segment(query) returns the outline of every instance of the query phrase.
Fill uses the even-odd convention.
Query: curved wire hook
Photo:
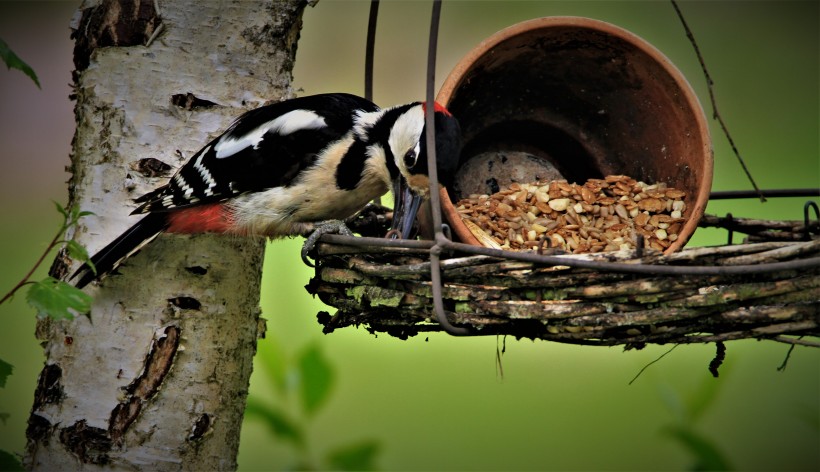
[[[810,227],[811,221],[809,217],[809,208],[813,209],[816,219],[820,222],[820,208],[816,202],[809,200],[804,205],[803,211],[804,215],[804,240],[809,241],[811,238],[811,232]]]
[[[434,307],[437,319],[442,328],[448,333],[455,336],[469,335],[472,331],[466,328],[453,326],[447,318],[443,308],[440,256],[442,249],[449,241],[442,231],[442,221],[436,161],[435,144],[434,106],[426,106],[425,110],[426,138],[428,166],[428,173],[430,184],[430,202],[432,210],[433,227],[435,231],[435,244],[430,250],[432,291]],[[428,50],[428,55],[426,85],[426,102],[434,105],[435,66],[441,7],[441,0],[434,0],[432,5],[431,22]]]

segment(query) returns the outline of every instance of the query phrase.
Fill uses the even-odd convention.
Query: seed
[[[577,253],[617,250],[633,246],[636,234],[643,234],[649,247],[665,248],[675,241],[684,221],[681,217],[685,206],[684,200],[672,198],[685,193],[669,188],[663,183],[649,185],[626,176],[608,176],[604,179],[590,179],[581,185],[562,180],[553,182],[515,183],[492,195],[474,194],[456,204],[457,211],[465,222],[471,222],[487,235],[481,238],[483,245],[511,250],[535,250],[542,235],[551,236],[554,246]]]
[[[550,208],[555,211],[565,211],[569,205],[569,198],[558,198],[547,202]]]
[[[580,193],[582,198],[586,203],[591,204],[595,201],[595,195],[590,189],[585,186],[580,188]]]
[[[638,206],[641,210],[646,211],[656,212],[660,211],[666,207],[659,199],[653,198],[647,198],[649,199],[644,199],[638,202]]]
[[[672,223],[667,229],[667,233],[671,235],[673,234],[677,235],[680,231],[682,224],[680,223]]]

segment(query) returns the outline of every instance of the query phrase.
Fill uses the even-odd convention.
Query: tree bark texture
[[[40,470],[235,470],[241,423],[260,323],[259,295],[264,241],[232,237],[168,235],[155,240],[112,275],[87,290],[96,298],[90,316],[59,322],[41,320],[37,334],[47,354],[29,421],[26,468]],[[132,199],[164,183],[172,171],[228,125],[241,111],[290,96],[292,66],[305,2],[299,0],[258,2],[101,0],[84,2],[74,19],[76,128],[73,147],[69,202],[96,215],[85,218],[72,236],[94,253],[135,222]],[[51,271],[63,277],[77,266],[60,256]]]

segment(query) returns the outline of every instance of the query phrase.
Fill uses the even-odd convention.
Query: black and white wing
[[[247,112],[241,116],[222,134],[200,150],[182,166],[166,185],[136,199],[141,204],[132,214],[166,211],[172,209],[221,201],[248,192],[254,192],[276,187],[286,187],[306,168],[314,164],[321,151],[351,131],[358,113],[378,111],[378,107],[370,101],[353,95],[336,93],[301,97],[261,107]]]

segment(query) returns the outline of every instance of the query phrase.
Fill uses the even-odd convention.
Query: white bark
[[[81,317],[69,322],[40,322],[37,333],[48,358],[37,388],[29,426],[26,467],[39,470],[235,470],[240,428],[259,325],[259,300],[263,240],[208,236],[161,236],[120,268],[121,275],[110,276],[100,285],[87,289],[95,298],[90,318]],[[291,70],[304,4],[298,0],[257,2],[150,0],[134,3],[142,16],[156,4],[161,8],[151,26],[164,25],[152,44],[94,48],[88,67],[76,72],[76,129],[72,161],[71,203],[96,214],[83,220],[74,237],[93,253],[139,219],[128,215],[133,207],[132,199],[163,183],[166,177],[146,177],[131,167],[142,158],[155,158],[177,167],[244,110],[290,95]],[[97,5],[84,4],[81,9],[96,7],[100,23],[120,24],[110,29],[117,36],[135,25],[123,19],[130,14],[128,2],[105,0]],[[218,105],[190,110],[171,103],[172,95],[189,93]],[[97,34],[99,27],[89,23],[89,9],[83,19],[74,21],[80,37]]]

